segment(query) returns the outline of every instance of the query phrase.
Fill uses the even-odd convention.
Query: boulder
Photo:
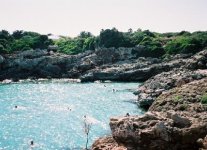
[[[191,113],[187,112],[149,112],[142,116],[119,117],[115,118],[111,118],[110,122],[110,126],[112,131],[112,135],[114,139],[119,145],[123,145],[126,147],[130,147],[134,149],[144,150],[146,149],[155,150],[159,149],[160,150],[174,150],[181,149],[185,150],[192,149],[198,149],[199,145],[197,145],[197,140],[204,137],[207,132],[207,121],[200,121],[207,117],[207,113],[202,113],[199,117],[194,117]],[[201,115],[205,116],[204,118]]]

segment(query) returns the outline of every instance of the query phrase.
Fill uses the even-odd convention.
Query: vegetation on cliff
[[[42,35],[34,32],[20,31],[19,30],[15,31],[11,34],[7,31],[6,30],[2,30],[1,32],[0,30],[0,53],[11,53],[15,51],[22,51],[32,49],[44,49],[48,47],[49,45],[53,43],[53,41],[49,39],[47,35]]]
[[[148,30],[144,30],[138,29],[137,31],[133,31],[129,28],[128,32],[121,32],[114,28],[111,29],[102,29],[99,35],[95,36],[88,32],[82,31],[78,36],[73,38],[67,37],[62,37],[57,40],[52,40],[48,38],[48,35],[43,35],[33,32],[19,31],[15,31],[11,34],[7,31],[4,30],[0,31],[0,53],[11,53],[15,51],[21,51],[31,49],[45,49],[50,45],[54,44],[58,46],[58,51],[62,53],[71,54],[77,54],[89,50],[94,50],[97,48],[108,48],[113,47],[117,48],[122,47],[126,47],[128,48],[133,47],[140,46],[144,48],[143,56],[158,57],[165,55],[183,53],[195,53],[201,50],[207,46],[207,32],[202,32],[200,31],[191,33],[186,31],[182,31],[177,33],[160,33],[152,32]]]

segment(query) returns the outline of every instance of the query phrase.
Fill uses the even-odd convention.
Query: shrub
[[[194,53],[198,52],[201,48],[201,44],[200,41],[195,38],[191,37],[187,37],[181,36],[176,38],[171,41],[167,42],[166,46],[165,47],[166,52],[169,54],[186,53]]]
[[[207,104],[207,93],[205,94],[201,97],[201,103],[203,104]]]
[[[174,102],[180,102],[182,98],[182,96],[180,95],[176,95],[174,99]]]

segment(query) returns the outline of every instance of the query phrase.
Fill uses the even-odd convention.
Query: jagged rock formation
[[[162,68],[164,71],[166,67],[158,66],[159,70],[148,66],[161,62],[161,59],[151,58],[142,58],[136,55],[138,49],[126,48],[122,48],[116,49],[110,48],[108,49],[102,49],[95,51],[88,51],[84,53],[77,55],[67,55],[51,52],[44,50],[31,50],[9,55],[5,55],[5,60],[2,64],[0,75],[0,80],[16,78],[24,79],[27,78],[80,78],[84,81],[107,80],[127,81],[131,81],[144,80],[148,78],[153,74],[158,72]]]
[[[155,58],[147,58],[139,57],[139,48],[125,48],[113,49],[102,49],[94,51],[88,51],[84,53],[77,55],[66,55],[52,52],[52,51],[49,52],[45,50],[31,50],[9,55],[5,55],[2,63],[1,64],[0,80],[9,79],[41,78],[80,78],[84,82],[88,81],[103,80],[126,81],[144,81],[155,75],[165,72],[169,71],[176,68],[185,68],[193,70],[200,68],[206,68],[206,51],[203,51],[189,59],[190,55],[178,55],[174,57],[169,60],[165,61]]]
[[[187,83],[191,82],[195,80],[199,80],[207,76],[203,73],[198,71],[193,71],[185,69],[173,69],[173,70],[168,72],[164,72],[153,77],[148,80],[141,86],[140,86],[136,92],[136,93],[138,96],[138,102],[141,108],[148,109],[152,104],[158,96],[175,87],[179,87]]]
[[[188,83],[195,80],[199,80],[205,77],[206,77],[207,73],[203,72],[197,69],[206,69],[207,67],[207,51],[202,51],[189,58],[185,59],[182,60],[183,64],[179,68],[175,68],[170,71],[166,72],[163,72],[149,79],[140,87],[136,93],[137,95],[138,93],[138,101],[139,105],[143,108],[148,109],[157,97],[161,94],[175,87],[179,87],[184,84]]]
[[[207,133],[207,105],[202,103],[201,102],[202,96],[207,93],[207,78],[201,79],[203,80],[194,81],[176,88],[170,90],[160,95],[155,101],[149,109],[149,112],[142,116],[116,117],[110,118],[110,125],[112,133],[113,139],[111,141],[111,145],[117,147],[117,145],[123,147],[128,150],[179,150],[177,149],[186,150],[197,150],[200,146],[205,147],[205,140],[200,139],[205,137]],[[106,137],[103,139],[99,139],[93,144],[92,149],[95,150],[101,150],[101,140],[106,141]],[[113,149],[112,147],[107,149]]]

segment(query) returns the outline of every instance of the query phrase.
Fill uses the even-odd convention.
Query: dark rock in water
[[[12,82],[18,82],[20,80],[17,78],[12,78]]]

